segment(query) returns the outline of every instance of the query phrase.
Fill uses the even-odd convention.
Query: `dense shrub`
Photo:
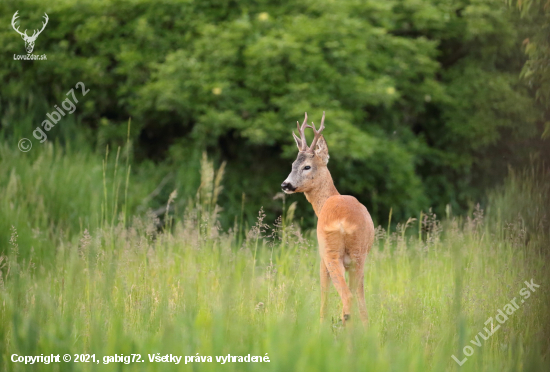
[[[358,1],[199,1],[104,0],[88,1],[62,0],[54,2],[30,1],[5,1],[0,4],[2,27],[0,37],[5,57],[0,60],[0,130],[16,144],[21,133],[29,134],[79,80],[91,90],[76,110],[79,124],[94,148],[102,149],[105,144],[122,144],[126,138],[128,117],[132,117],[132,135],[137,161],[151,159],[177,167],[195,166],[205,148],[219,160],[228,160],[225,203],[230,211],[238,215],[243,191],[247,194],[248,205],[255,212],[261,204],[273,213],[279,209],[272,199],[289,170],[296,151],[290,132],[306,110],[314,122],[319,120],[323,110],[327,112],[326,135],[331,154],[331,169],[341,192],[354,194],[379,218],[390,210],[400,219],[429,206],[467,208],[470,200],[479,198],[482,188],[503,176],[507,163],[519,163],[536,144],[526,139],[540,138],[540,118],[531,93],[518,78],[525,57],[520,48],[525,28],[517,14],[501,1],[486,0]],[[8,26],[14,11],[19,10],[21,29],[38,27],[45,11],[51,21],[36,42],[35,54],[47,54],[47,61],[13,61],[12,54],[25,54],[23,40]],[[60,140],[72,137],[63,129],[56,128]],[[177,175],[171,182],[188,182]]]

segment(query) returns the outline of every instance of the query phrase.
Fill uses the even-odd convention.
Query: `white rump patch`
[[[349,266],[352,262],[352,260],[350,256],[346,253],[344,256],[343,260],[344,266]]]

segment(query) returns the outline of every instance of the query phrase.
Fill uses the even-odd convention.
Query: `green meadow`
[[[200,186],[182,209],[171,208],[180,197],[175,190],[166,200],[164,211],[154,213],[141,207],[158,185],[131,169],[129,146],[106,152],[105,156],[46,143],[25,154],[2,143],[0,149],[0,237],[4,253],[0,258],[0,370],[5,371],[342,371],[549,371],[549,274],[546,266],[550,233],[548,217],[550,188],[543,167],[534,165],[527,171],[510,171],[504,186],[489,192],[485,208],[475,207],[468,215],[455,216],[449,206],[444,217],[425,210],[407,221],[387,221],[376,229],[376,242],[367,259],[365,283],[369,323],[367,330],[355,318],[343,328],[339,323],[340,299],[333,286],[329,296],[329,322],[319,324],[319,261],[314,230],[304,228],[295,216],[296,200],[304,195],[275,196],[285,213],[274,221],[268,220],[259,204],[257,221],[251,225],[240,216],[225,216],[235,223],[226,229],[218,222],[225,212],[218,200],[223,193],[224,169],[204,156],[195,176],[200,178]],[[25,364],[11,361],[14,356],[71,355],[71,362]],[[149,360],[167,355],[182,357],[179,363]],[[256,361],[237,361],[249,355]],[[527,288],[531,280],[540,287]],[[504,308],[514,300],[517,306]]]

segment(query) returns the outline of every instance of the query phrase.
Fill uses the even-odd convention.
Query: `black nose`
[[[284,190],[290,191],[294,191],[295,189],[292,185],[292,184],[288,182],[284,182],[281,184],[281,188]]]

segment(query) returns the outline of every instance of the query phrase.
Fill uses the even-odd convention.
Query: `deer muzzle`
[[[294,193],[296,189],[290,182],[284,181],[281,185],[282,191],[288,194]]]

